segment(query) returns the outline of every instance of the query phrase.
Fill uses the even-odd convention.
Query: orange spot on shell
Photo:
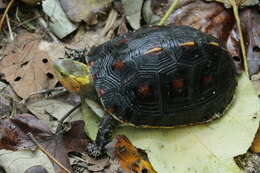
[[[206,84],[210,83],[213,79],[213,78],[210,74],[209,76],[205,76],[203,79],[204,84]]]
[[[128,38],[126,38],[128,37],[124,38],[120,40],[115,43],[117,45],[123,44],[127,42],[128,42]]]
[[[147,96],[150,92],[151,89],[150,88],[148,84],[142,84],[140,87],[139,85],[138,92],[144,96]]]
[[[117,61],[112,65],[113,69],[120,70],[122,70],[125,66],[124,62],[120,60]]]
[[[195,42],[190,41],[192,42],[187,42],[179,44],[179,46],[195,46]]]
[[[219,43],[215,42],[210,42],[207,44],[218,47],[220,46]]]
[[[160,47],[155,47],[151,49],[146,52],[145,54],[149,54],[161,52],[163,49]]]
[[[182,79],[176,79],[172,81],[172,87],[178,89],[179,88],[183,88],[184,86],[184,80]]]

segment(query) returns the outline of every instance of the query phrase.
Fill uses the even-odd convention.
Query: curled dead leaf
[[[121,173],[130,173],[134,172],[139,173],[156,173],[152,166],[149,162],[144,156],[138,149],[134,147],[127,137],[123,135],[117,135],[112,142],[109,143],[106,147],[107,152],[110,157],[112,162],[118,162],[119,166],[119,168],[117,168],[123,172]]]
[[[209,34],[210,34],[223,41],[224,42],[226,41],[229,34],[234,24],[234,18],[232,14],[232,11],[230,10],[225,9],[222,4],[213,2],[214,3],[208,3],[201,1],[197,0],[183,5],[179,8],[174,11],[170,16],[168,22],[172,24],[179,25],[186,25],[191,26]]]

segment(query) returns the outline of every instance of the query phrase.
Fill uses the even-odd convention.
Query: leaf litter
[[[3,120],[1,122],[1,127],[0,131],[2,136],[0,140],[0,149],[12,150],[14,151],[19,150],[30,149],[33,151],[40,146],[36,146],[34,141],[28,136],[28,133],[31,133],[38,142],[45,148],[46,152],[50,153],[57,160],[68,169],[72,171],[68,156],[68,153],[74,151],[81,152],[85,151],[86,145],[88,141],[83,129],[84,125],[84,121],[76,121],[72,122],[70,127],[68,131],[61,133],[54,134],[48,126],[44,123],[33,116],[28,114],[22,114],[14,117],[14,118]],[[53,163],[54,168],[56,172],[63,171],[59,166]],[[3,161],[0,156],[0,161],[3,162]]]
[[[127,132],[132,133],[132,135],[130,134],[130,140],[136,145],[141,148],[143,147],[148,154],[149,160],[150,158],[153,164],[155,161],[159,161],[155,163],[155,165],[156,169],[163,167],[164,170],[168,167],[166,166],[171,166],[173,165],[172,169],[176,171],[177,170],[181,167],[177,165],[182,165],[178,162],[182,162],[186,164],[187,171],[190,173],[191,172],[195,172],[197,168],[198,169],[201,169],[196,167],[200,164],[196,162],[195,163],[191,163],[189,162],[187,157],[191,154],[194,149],[192,149],[193,147],[189,146],[181,145],[181,147],[176,147],[173,145],[174,147],[169,147],[169,149],[175,148],[174,149],[173,155],[172,153],[173,158],[166,158],[169,160],[158,160],[154,159],[155,154],[158,158],[160,158],[163,152],[161,153],[157,153],[158,155],[156,155],[157,149],[160,152],[162,147],[164,149],[161,151],[167,151],[168,147],[164,145],[166,142],[165,143],[161,141],[159,142],[157,141],[153,146],[153,142],[149,143],[150,139],[149,135],[147,140],[150,146],[146,146],[148,145],[141,142],[144,140],[142,135],[145,135],[151,133],[155,133],[155,129],[141,129],[146,133],[144,134],[141,133],[140,135],[134,133],[138,133],[134,129],[126,128],[122,130]],[[236,170],[237,170],[237,168],[233,161],[232,162],[231,156],[224,158],[224,162],[222,157],[221,159],[217,158],[226,154],[220,154],[223,148],[222,148],[218,146],[217,149],[219,149],[218,152],[214,153],[212,157],[212,155],[197,155],[197,158],[201,159],[203,157],[207,158],[211,158],[208,162],[206,158],[206,164],[209,164],[210,166],[202,170],[205,172],[208,171],[211,173],[210,169],[217,170],[225,171],[227,170],[230,172]],[[200,28],[208,29],[213,31],[213,33],[221,33],[222,30],[223,32],[223,26],[221,26],[221,22],[226,23],[224,22],[228,21],[225,17],[225,12],[223,13],[218,13],[221,15],[214,17],[216,16],[212,15],[215,19],[213,19],[214,23],[210,23],[210,19],[208,24],[204,24],[206,25],[201,24]],[[185,141],[185,139],[187,144],[191,143],[195,139],[190,140],[192,141],[186,140],[187,136],[193,136],[189,134],[189,130],[183,131],[187,132],[185,133],[178,132],[187,128],[181,128],[180,130],[176,129],[172,130],[177,132],[174,138],[172,139],[181,139],[181,141]],[[207,150],[207,145],[203,144],[208,142],[204,140],[203,141],[203,137],[199,136],[196,136],[199,138],[195,140],[195,144],[196,144],[196,141],[201,140],[203,145],[204,146],[197,145],[193,148],[196,148],[196,146],[200,149],[204,151],[205,147]],[[95,130],[96,126],[97,128],[98,121],[96,118],[91,118],[94,120],[90,121],[90,127],[91,127],[95,128],[91,130]],[[129,20],[122,23],[124,27],[123,26],[124,30],[128,30],[126,24]],[[211,124],[205,127],[209,127],[215,130],[216,127],[216,129],[218,128]],[[82,41],[81,45],[85,45],[89,43],[88,39],[86,39],[85,44]],[[82,34],[79,34],[78,36],[79,40],[80,43],[82,39]],[[99,44],[94,41],[92,44],[92,40],[89,47],[92,47],[92,45]],[[223,39],[224,41],[226,38],[226,34],[228,33],[223,33],[218,35],[222,35],[224,34]],[[201,130],[200,127],[202,126],[194,126],[189,128],[195,128],[196,129],[196,127]],[[182,156],[180,155],[184,156],[184,158],[180,157],[179,160],[176,161],[177,156]],[[249,146],[248,141],[244,142],[242,142],[243,144]],[[167,134],[163,137],[166,139],[170,139],[167,137],[170,136],[166,133]],[[180,150],[180,154],[178,151],[176,154],[177,155],[175,158],[175,150]],[[91,31],[87,34],[91,35],[96,32]],[[100,109],[96,106],[92,106],[92,109]],[[246,133],[241,133],[243,137],[246,137],[250,138],[244,134]],[[94,136],[95,132],[91,131],[93,132],[88,132]],[[99,169],[97,168],[93,168],[93,171],[97,171]],[[252,122],[249,122],[248,125],[244,125],[249,127]],[[211,167],[214,161],[214,158],[216,164]],[[255,119],[257,119],[256,121],[259,119],[258,114]],[[183,2],[182,0],[181,4],[185,4],[184,0]],[[207,13],[209,17],[212,14],[208,13]],[[169,165],[169,161],[171,161],[175,164],[170,163]],[[216,26],[217,24],[217,27],[213,28],[214,24]],[[53,111],[48,111],[47,115],[48,114]],[[105,163],[103,169],[107,166]],[[249,137],[252,139],[253,134]],[[101,36],[97,35],[97,39]],[[195,134],[197,135],[197,131],[195,130]],[[183,151],[185,147],[187,151]],[[187,165],[191,166],[189,167],[191,168],[187,168]],[[190,13],[190,10],[185,13]],[[245,147],[243,151],[244,153],[246,147],[244,146]],[[139,22],[139,18],[138,20],[134,22]],[[152,2],[156,2],[157,1],[153,0]],[[209,150],[215,147],[210,148],[209,146]],[[86,126],[86,128],[89,128],[89,126]],[[168,153],[164,155],[169,155],[169,153]],[[240,144],[241,140],[240,142],[236,143]],[[102,167],[102,165],[100,169],[101,171]],[[201,127],[204,129],[204,126]],[[163,12],[160,14],[164,14]],[[88,121],[85,123],[89,123]],[[221,139],[223,138],[221,135]],[[221,142],[225,142],[223,141],[221,140]],[[81,33],[84,33],[84,29],[83,32]],[[164,130],[161,131],[165,132]],[[205,135],[204,133],[202,136]],[[195,156],[193,157],[196,157],[196,153]],[[212,27],[209,26],[212,25]],[[245,92],[245,90],[242,91]],[[91,112],[88,113],[91,114]],[[218,122],[215,123],[218,124]],[[253,131],[252,128],[251,131]],[[213,135],[212,138],[214,138]],[[50,105],[52,104],[51,102]],[[159,131],[158,134],[160,133]],[[0,158],[1,160],[1,155]],[[205,161],[204,159],[203,162]],[[227,168],[222,168],[225,167]]]

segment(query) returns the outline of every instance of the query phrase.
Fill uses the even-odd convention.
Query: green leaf
[[[121,127],[116,130],[117,134],[125,134],[135,146],[144,150],[147,152],[149,159],[156,170],[160,173],[170,173],[174,172],[183,173],[240,173],[242,172],[238,167],[233,160],[233,157],[245,153],[250,146],[259,125],[260,113],[260,104],[256,93],[251,83],[248,79],[244,73],[239,79],[238,86],[236,92],[235,98],[232,105],[224,117],[207,124],[170,129],[153,129],[143,128]],[[86,111],[87,106],[83,106],[83,113],[85,116],[86,128],[91,138],[94,138],[96,134],[98,126],[98,118],[94,117],[92,113]]]

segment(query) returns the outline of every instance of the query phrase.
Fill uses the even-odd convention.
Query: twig
[[[14,41],[14,38],[12,30],[10,23],[10,21],[7,13],[6,18],[7,24],[10,36],[10,40],[13,41]]]
[[[35,16],[22,22],[15,26],[18,27],[32,21],[42,16]]]
[[[23,21],[19,18],[19,13],[18,15],[19,11],[19,7],[17,7],[16,10],[15,16],[16,18],[20,23],[15,26],[16,27],[22,26],[23,25],[40,17],[41,17],[41,15],[37,15],[33,17]]]
[[[18,15],[19,9],[19,7],[16,8],[16,13],[15,14],[16,18],[20,23],[21,21]]]
[[[63,123],[76,109],[80,107],[81,103],[75,106],[62,117],[59,121],[59,123],[56,129],[56,134],[62,129]]]
[[[238,10],[235,0],[229,0],[229,2],[231,5],[233,9],[233,11],[236,21],[239,33],[240,39],[240,44],[242,52],[243,60],[243,65],[246,73],[249,77],[248,65],[247,61],[247,57],[245,49],[243,36],[241,26],[240,20],[238,12]]]
[[[179,0],[175,0],[171,5],[171,6],[167,11],[163,17],[158,24],[158,26],[159,26],[163,25],[173,11],[177,6],[179,4]]]
[[[47,151],[45,149],[34,137],[32,133],[28,133],[28,135],[30,138],[37,146],[50,160],[54,162],[61,168],[62,168],[65,172],[70,173],[72,172],[69,170],[64,166],[57,160]]]
[[[24,104],[32,97],[36,95],[42,95],[48,93],[55,92],[53,91],[58,91],[62,90],[67,91],[63,89],[65,88],[63,87],[55,87],[57,88],[48,89],[37,91],[32,93],[21,101],[20,104]]]
[[[7,6],[2,17],[0,21],[0,30],[1,32],[2,28],[5,17],[7,14],[10,8],[14,2],[16,0],[11,0]]]
[[[40,23],[44,28],[52,39],[53,39],[53,41],[57,43],[61,43],[56,37],[53,33],[48,30],[48,26],[44,19],[43,19],[40,14],[37,10],[38,9],[34,9],[33,11],[35,15],[36,16],[41,16],[39,18],[38,18]]]

